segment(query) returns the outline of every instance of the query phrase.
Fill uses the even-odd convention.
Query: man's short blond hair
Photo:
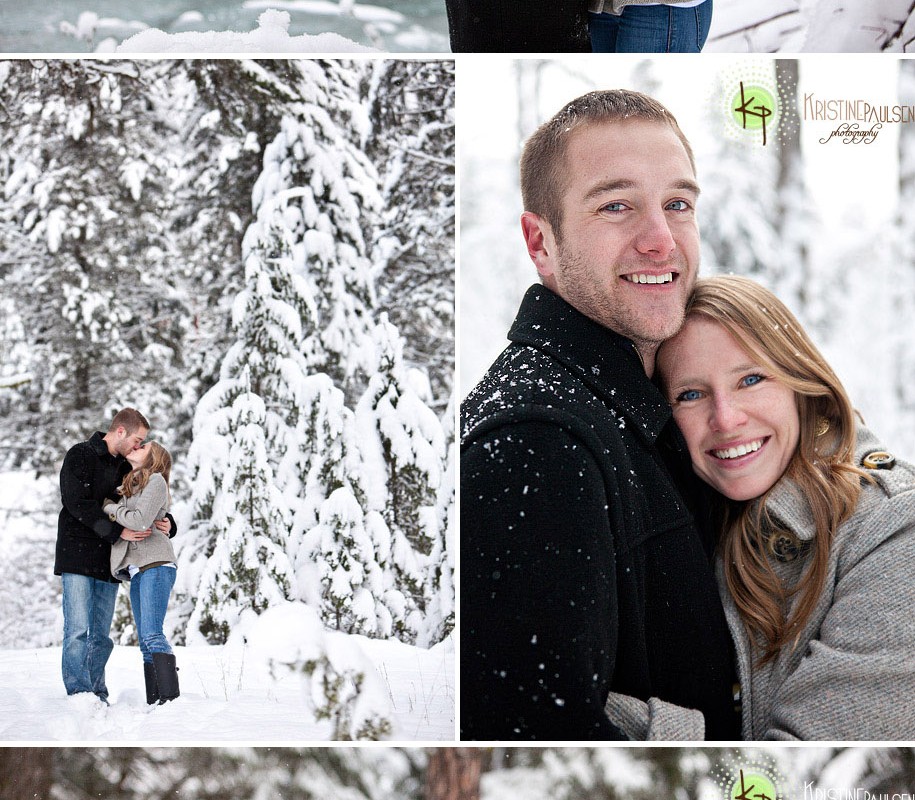
[[[124,408],[115,415],[109,427],[108,433],[112,433],[116,431],[118,427],[123,427],[128,434],[132,434],[141,428],[150,430],[150,425],[145,416],[135,409],[131,408]]]
[[[573,100],[535,131],[525,143],[520,161],[520,181],[524,210],[535,213],[549,223],[557,240],[561,240],[562,212],[562,198],[566,190],[568,169],[565,160],[569,137],[574,130],[589,124],[599,124],[635,119],[653,121],[670,126],[684,146],[691,166],[695,174],[695,161],[691,146],[670,111],[655,99],[636,91],[616,89],[591,92]]]

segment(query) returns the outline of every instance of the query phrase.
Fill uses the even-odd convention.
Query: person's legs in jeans
[[[616,52],[617,40],[621,17],[610,13],[589,13],[589,30],[593,52],[606,53]]]
[[[681,53],[701,51],[707,39],[712,18],[713,0],[706,0],[698,6],[689,8],[679,8],[675,6],[670,6],[670,29],[669,52],[677,52]]]
[[[119,584],[92,579],[92,603],[90,617],[88,664],[89,673],[92,684],[92,691],[102,699],[106,701],[108,694],[105,678],[105,669],[114,646],[110,634],[117,596]]]
[[[144,663],[153,663],[152,653],[171,653],[172,649],[163,633],[163,625],[170,595],[176,579],[176,569],[168,566],[158,566],[136,574],[131,581],[131,604],[137,629],[137,634]]]
[[[700,52],[708,36],[712,14],[712,0],[707,0],[698,6],[687,8],[679,8],[675,5],[644,6],[632,5],[624,8],[622,15],[616,16],[608,13],[590,14],[589,28],[592,41],[592,49],[596,52],[623,52],[636,53],[659,52]]]
[[[104,700],[108,695],[105,679],[105,666],[113,648],[113,643],[109,636],[119,584],[65,572],[62,577],[63,587],[64,637],[62,655],[62,674],[67,693],[92,692]]]
[[[151,655],[146,648],[141,632],[143,624],[143,614],[142,601],[140,588],[141,586],[142,572],[133,576],[130,582],[130,602],[139,646],[141,651],[142,661],[146,663],[152,663]]]

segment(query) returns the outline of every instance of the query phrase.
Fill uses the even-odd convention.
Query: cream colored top
[[[593,13],[609,13],[617,15],[621,14],[624,7],[630,5],[676,5],[682,8],[694,7],[702,4],[705,0],[669,0],[666,2],[656,2],[653,0],[590,0],[589,7],[589,11]]]

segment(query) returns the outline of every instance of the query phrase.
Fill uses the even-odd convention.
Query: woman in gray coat
[[[715,489],[720,540],[717,561],[718,582],[736,646],[742,688],[744,739],[863,740],[909,739],[915,737],[915,581],[915,467],[888,453],[858,420],[841,383],[788,309],[767,290],[746,278],[722,276],[699,281],[688,303],[686,321],[680,332],[661,347],[658,359],[660,379],[688,445],[695,472]]]
[[[147,703],[163,703],[179,696],[176,659],[163,632],[163,625],[170,595],[176,579],[175,555],[170,538],[154,528],[149,537],[139,540],[119,539],[111,548],[111,572],[116,579],[130,581],[131,606],[143,660]],[[120,501],[106,500],[102,507],[111,519],[130,531],[144,531],[151,528],[155,520],[164,518],[170,506],[169,480],[172,461],[169,452],[156,442],[150,442],[126,455],[133,468],[125,477],[118,491],[121,496]]]

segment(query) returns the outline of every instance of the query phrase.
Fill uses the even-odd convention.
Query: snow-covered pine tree
[[[193,797],[197,800],[223,800],[228,797],[256,800],[283,797],[326,797],[335,800],[388,800],[393,797],[409,800],[422,799],[422,778],[426,757],[422,749],[331,747],[300,748],[204,747],[130,747],[56,748],[32,751],[51,774],[53,790],[41,798],[71,792],[77,786],[81,795],[100,799],[147,800],[153,796]],[[18,774],[22,768],[16,761],[16,754],[11,748],[0,762],[0,786],[7,776]],[[14,796],[32,795],[25,791]]]
[[[200,561],[214,558],[225,529],[217,513],[235,445],[244,428],[232,419],[237,398],[251,394],[264,406],[263,432],[266,462],[262,470],[271,491],[283,495],[276,476],[280,464],[300,447],[296,432],[301,407],[296,398],[307,369],[301,352],[302,324],[311,314],[301,280],[293,272],[288,231],[283,223],[285,209],[270,203],[261,206],[257,220],[248,228],[243,245],[246,281],[233,306],[233,325],[237,337],[222,360],[219,381],[200,399],[195,417],[194,438],[187,458],[193,479],[192,520],[181,555],[182,568],[176,594],[186,616],[197,593],[197,582],[202,576]],[[270,534],[286,550],[293,512],[285,501],[276,522],[282,521],[282,527]],[[193,613],[200,618],[200,608]]]
[[[197,631],[211,643],[224,644],[244,609],[261,612],[274,605],[291,599],[292,568],[285,551],[290,515],[282,496],[276,487],[266,448],[268,416],[263,399],[249,390],[238,394],[232,402],[226,435],[229,444],[225,467],[213,501],[209,532],[215,536],[215,545],[200,574],[196,603],[188,623],[188,639],[192,641]]]
[[[243,235],[255,218],[250,191],[263,167],[263,147],[277,133],[280,117],[297,96],[294,83],[299,73],[288,62],[221,59],[197,59],[168,62],[170,108],[181,121],[182,146],[178,151],[180,164],[173,182],[174,208],[170,221],[180,252],[190,254],[175,263],[176,280],[184,287],[192,325],[187,336],[185,395],[194,402],[219,379],[220,362],[233,340],[230,308],[244,284]],[[191,442],[193,405],[177,408],[174,421],[181,441]]]
[[[328,626],[373,636],[388,636],[406,629],[407,602],[391,585],[394,581],[384,572],[389,550],[388,535],[381,515],[367,515],[351,413],[344,406],[344,391],[355,391],[372,367],[368,331],[373,291],[363,229],[367,213],[377,202],[374,171],[338,120],[359,118],[354,70],[333,64],[301,63],[300,100],[292,104],[279,123],[279,131],[263,152],[263,167],[252,191],[256,219],[245,234],[247,286],[236,305],[235,319],[245,333],[227,354],[219,382],[202,400],[197,414],[223,424],[211,411],[238,390],[238,366],[251,370],[251,390],[267,403],[267,433],[273,478],[296,519],[285,547],[296,563],[297,584],[291,592],[318,605]],[[196,516],[206,530],[213,481],[197,481]],[[259,294],[268,299],[252,306]],[[192,446],[192,464],[198,451]]]
[[[457,517],[455,483],[458,457],[455,436],[456,399],[453,393],[449,404],[441,420],[443,432],[448,445],[448,451],[436,499],[436,514],[437,528],[440,533],[433,545],[428,562],[427,582],[430,599],[427,606],[422,635],[419,641],[424,644],[433,644],[443,640],[453,631],[455,623],[455,590],[454,577],[456,558]]]
[[[154,69],[143,75],[138,64],[78,61],[5,61],[1,97],[8,118],[17,121],[0,129],[0,148],[6,155],[2,228],[9,252],[23,256],[4,277],[4,293],[17,298],[17,313],[28,336],[31,354],[31,380],[20,388],[20,436],[28,436],[33,446],[22,450],[23,458],[40,469],[60,457],[58,442],[63,430],[68,440],[87,436],[100,425],[107,412],[127,404],[140,407],[153,420],[160,419],[179,391],[169,378],[181,357],[181,341],[186,324],[181,298],[169,278],[170,235],[163,222],[168,201],[167,176],[172,164],[167,143],[173,132],[157,104],[148,102],[158,76]]]
[[[412,601],[420,612],[425,612],[430,598],[429,563],[442,535],[436,514],[437,492],[442,482],[442,471],[446,453],[445,437],[440,420],[422,398],[428,396],[428,387],[416,384],[424,379],[423,375],[404,366],[402,341],[398,331],[383,313],[374,333],[376,366],[366,391],[355,410],[367,479],[370,507],[380,512],[391,535],[391,557],[389,567],[394,573],[397,588]]]
[[[393,636],[409,642],[415,635],[415,621],[408,617],[411,607],[409,599],[396,589],[391,576],[386,568],[390,552],[389,532],[381,515],[373,512],[365,513],[359,501],[348,487],[340,487],[332,492],[319,507],[319,522],[302,536],[298,565],[306,557],[314,566],[320,593],[316,604],[322,620],[328,628],[375,638],[388,638]]]
[[[290,477],[286,492],[295,511],[290,539],[289,553],[295,568],[297,597],[318,610],[326,627],[378,638],[400,635],[407,630],[408,601],[393,587],[394,581],[386,568],[390,552],[390,535],[380,513],[367,511],[364,469],[353,412],[345,406],[343,393],[326,374],[310,375],[299,385],[295,403],[303,410],[296,432],[301,447],[287,455],[280,474],[299,477],[299,489],[295,491]]]
[[[350,400],[360,393],[371,365],[370,334],[375,297],[366,234],[380,205],[377,173],[358,143],[364,137],[367,116],[359,97],[360,65],[345,62],[299,61],[294,66],[302,72],[297,85],[301,98],[287,109],[275,138],[265,148],[262,172],[253,189],[253,208],[282,200],[284,223],[289,233],[292,263],[308,288],[308,295],[316,312],[305,327],[302,349],[310,373],[325,372]]]
[[[404,338],[404,357],[407,364],[427,371],[433,390],[432,407],[440,412],[447,402],[453,382],[454,360],[454,286],[455,180],[454,63],[450,61],[422,61],[390,60],[373,62],[372,82],[368,100],[372,110],[372,132],[367,148],[381,168],[384,207],[374,249],[379,287],[379,303]]]

